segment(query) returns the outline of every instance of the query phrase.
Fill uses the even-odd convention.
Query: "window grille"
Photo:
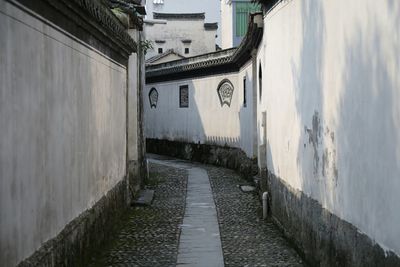
[[[179,87],[179,107],[182,108],[188,108],[189,106],[189,94],[188,85],[183,85]]]

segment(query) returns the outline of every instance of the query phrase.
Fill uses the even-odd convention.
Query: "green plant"
[[[143,40],[140,42],[140,46],[141,52],[142,50],[144,54],[146,54],[148,50],[154,49],[153,48],[153,42],[149,40]]]

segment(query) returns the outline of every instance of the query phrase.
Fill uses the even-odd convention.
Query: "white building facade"
[[[162,13],[205,13],[205,23],[217,23],[219,27],[221,21],[220,12],[220,5],[219,0],[204,0],[200,1],[186,0],[146,0],[145,6],[147,14],[145,18],[148,20],[153,20],[153,12]],[[217,44],[220,45],[220,26],[217,32]]]
[[[162,55],[167,52],[172,50],[178,57],[189,57],[211,52],[216,51],[216,38],[218,26],[217,23],[205,23],[205,13],[158,13],[154,12],[152,20],[145,20],[144,31],[147,40],[152,42],[152,49],[147,50],[146,59],[150,59],[156,56]]]

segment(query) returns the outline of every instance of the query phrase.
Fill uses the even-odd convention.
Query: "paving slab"
[[[195,167],[191,164],[180,161],[168,160],[170,161],[150,160],[151,162],[179,168],[183,168],[188,170],[188,177],[185,213],[181,230],[177,263],[177,267],[211,267],[224,267],[222,247],[220,237],[218,219],[209,178],[205,169]]]
[[[181,266],[206,267],[211,266],[220,267],[224,266],[222,249],[219,232],[219,228],[216,209],[214,202],[207,172],[203,169],[199,168],[193,168],[189,170],[187,191],[186,206],[183,222],[185,226],[181,228],[181,232],[177,266]]]

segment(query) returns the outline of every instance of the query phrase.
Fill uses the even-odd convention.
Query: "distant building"
[[[241,42],[246,33],[247,30],[249,14],[257,12],[261,10],[260,6],[251,2],[251,0],[221,0],[221,45],[222,49],[224,49],[238,46]]]
[[[146,55],[146,60],[154,57],[158,55],[162,55],[168,51],[168,56],[172,53],[179,58],[184,57],[189,57],[216,51],[216,39],[218,24],[216,23],[205,23],[205,13],[161,13],[153,12],[153,19],[146,19],[144,30],[146,39],[152,41],[153,48],[148,51]],[[171,59],[175,59],[174,55]]]
[[[146,10],[147,14],[145,18],[148,19],[153,19],[153,12],[162,13],[205,13],[205,22],[209,23],[212,22],[217,22],[220,26],[220,5],[219,0],[204,0],[200,1],[186,0],[147,0],[145,2]]]

